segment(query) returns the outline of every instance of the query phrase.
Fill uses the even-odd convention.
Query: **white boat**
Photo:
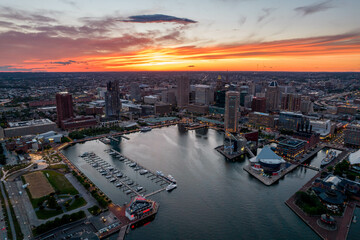
[[[144,174],[148,173],[148,170],[144,169],[140,170],[139,173],[140,175],[144,175]]]
[[[117,175],[116,173],[116,177],[120,178],[124,175],[122,173],[118,173]]]
[[[163,176],[165,175],[161,172],[163,171],[157,171],[157,175],[162,176]]]
[[[128,165],[133,168],[134,167],[138,164],[135,163],[132,163]]]
[[[140,186],[136,188],[137,193],[138,192],[142,190],[144,188]]]
[[[116,180],[116,178],[112,178],[108,181],[113,182],[117,181]]]
[[[112,173],[115,174],[116,174],[120,172],[119,170],[116,170]]]
[[[114,155],[116,153],[114,152],[110,152],[109,155]]]
[[[174,178],[169,174],[167,177],[168,179],[169,180],[174,183],[176,183],[176,179]]]
[[[118,183],[117,182],[116,187],[122,187],[123,184],[122,183]]]
[[[132,193],[132,190],[128,189],[130,190],[125,191],[126,194],[128,194]]]
[[[111,171],[115,168],[111,166],[107,168],[110,172]]]
[[[150,127],[144,127],[140,128],[140,131],[143,132],[147,132],[152,130],[152,128]]]
[[[108,179],[112,177],[111,175],[104,176],[106,177],[104,178]]]
[[[321,166],[325,166],[331,162],[336,158],[337,154],[334,150],[330,150],[327,154],[325,158],[321,161]]]
[[[171,191],[177,187],[178,186],[174,183],[170,183],[172,184],[169,184],[166,188],[167,191]]]
[[[353,218],[353,223],[356,223],[357,221],[357,216],[355,214]]]

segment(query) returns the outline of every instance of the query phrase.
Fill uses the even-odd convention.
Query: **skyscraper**
[[[254,97],[252,100],[252,106],[251,104],[252,111],[257,112],[261,112],[265,113],[266,111],[266,99],[264,98],[258,97]]]
[[[189,100],[190,84],[189,78],[183,76],[177,79],[177,106],[180,107],[185,107],[189,104]]]
[[[118,118],[120,114],[121,108],[121,103],[120,96],[119,85],[118,81],[109,81],[107,84],[107,91],[105,94],[105,114],[107,118]]]
[[[281,98],[281,109],[293,112],[300,111],[301,103],[301,95],[297,94],[286,93],[288,94],[283,94],[283,96]]]
[[[238,113],[240,102],[240,93],[236,91],[228,91],[227,93],[226,91],[225,110],[225,131],[227,131],[232,133],[236,133],[238,130]]]
[[[141,92],[140,87],[138,83],[133,82],[132,84],[131,82],[130,90],[130,94],[131,100],[136,101],[140,101],[141,99]]]
[[[277,82],[276,81],[272,81],[267,88],[266,96],[267,108],[268,111],[279,111],[280,99],[280,89]]]
[[[214,101],[214,94],[212,89],[207,85],[196,85],[195,88],[195,103],[198,104],[208,105]]]
[[[61,92],[56,94],[56,100],[57,118],[57,122],[58,126],[62,126],[61,125],[62,120],[68,119],[73,117],[74,115],[73,110],[73,106],[72,95],[66,92]]]

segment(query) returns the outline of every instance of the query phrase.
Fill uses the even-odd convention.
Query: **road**
[[[20,181],[17,181],[13,182],[5,182],[5,185],[8,190],[9,196],[11,202],[17,219],[20,225],[21,230],[24,235],[24,239],[29,240],[27,239],[31,239],[32,233],[31,228],[31,224],[33,224],[30,220],[29,222],[28,213],[29,209],[28,208],[24,206],[25,196],[24,198],[23,192],[26,192],[26,190],[22,189],[22,182]],[[20,190],[22,193],[21,195],[19,192]]]
[[[10,226],[12,233],[13,239],[17,239],[16,236],[16,234],[13,221],[11,213],[9,207],[7,199],[5,192],[5,188],[4,190],[2,183],[0,181],[0,186],[3,197],[4,195],[6,209],[7,213],[8,213]]]

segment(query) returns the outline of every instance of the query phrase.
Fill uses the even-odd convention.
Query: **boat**
[[[109,175],[105,176],[106,179],[108,179],[112,177],[112,175]]]
[[[111,171],[115,168],[111,166],[107,168],[110,172]]]
[[[100,174],[104,176],[108,174],[106,171],[104,171]]]
[[[353,223],[356,223],[357,221],[357,216],[355,214],[353,218]]]
[[[140,186],[136,188],[136,192],[139,192],[144,188]]]
[[[169,184],[166,188],[166,191],[171,191],[177,187],[178,186],[174,183]]]
[[[130,190],[125,191],[126,194],[128,194],[132,193],[132,190],[128,189]]]
[[[131,167],[134,168],[137,164],[136,163],[132,163],[128,165]]]
[[[112,173],[115,174],[116,174],[120,172],[119,170],[116,170]]]
[[[133,185],[134,183],[131,179],[129,183],[126,184],[130,185]]]
[[[139,173],[140,175],[144,175],[144,174],[148,173],[148,170],[144,169],[140,170]]]
[[[156,173],[158,174],[156,175],[163,176],[165,175],[161,172],[163,171],[157,171]]]
[[[116,187],[122,187],[123,184],[122,183],[118,183],[117,182]]]
[[[110,152],[109,155],[114,155],[116,153],[114,152]]]
[[[325,157],[321,162],[321,166],[325,166],[331,162],[336,158],[337,154],[334,150],[330,150]]]
[[[167,179],[173,183],[176,183],[176,179],[174,178],[169,174],[167,177]]]
[[[140,131],[143,132],[147,132],[152,130],[152,128],[150,127],[144,127],[140,128]]]
[[[118,173],[117,175],[116,173],[116,177],[120,178],[124,175],[122,173]]]
[[[117,181],[116,180],[116,178],[112,178],[108,181],[113,182]]]

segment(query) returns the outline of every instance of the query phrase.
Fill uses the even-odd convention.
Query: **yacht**
[[[126,194],[128,194],[132,193],[132,190],[128,189],[130,190],[125,191]]]
[[[135,183],[131,180],[126,184],[131,185],[133,185]]]
[[[139,171],[140,175],[144,175],[144,174],[148,173],[148,170],[144,169],[143,169]]]
[[[122,173],[118,173],[117,175],[116,173],[116,177],[120,178],[124,175]]]
[[[166,188],[167,191],[171,191],[177,187],[178,186],[174,183],[170,183],[172,184],[169,184]]]
[[[139,192],[144,188],[140,186],[136,188],[136,192]]]
[[[157,171],[156,173],[158,174],[156,175],[163,176],[165,175],[161,172],[163,171]]]
[[[122,187],[123,184],[122,183],[118,183],[117,182],[116,187]]]
[[[321,166],[325,166],[331,162],[336,158],[337,154],[334,150],[330,150],[327,154],[325,158],[321,161]]]
[[[116,178],[112,178],[108,181],[113,182],[117,181],[116,180]]]
[[[110,172],[111,171],[115,168],[111,166],[107,168]]]
[[[128,165],[131,167],[134,168],[137,164],[136,163],[132,163]]]
[[[119,170],[116,170],[112,173],[115,174],[116,174],[120,172]]]
[[[169,174],[167,177],[167,179],[171,181],[172,183],[176,183],[176,179]]]
[[[140,131],[143,132],[147,132],[152,130],[152,128],[150,127],[144,127],[140,128]]]
[[[105,176],[106,179],[109,179],[113,176],[110,175]]]

